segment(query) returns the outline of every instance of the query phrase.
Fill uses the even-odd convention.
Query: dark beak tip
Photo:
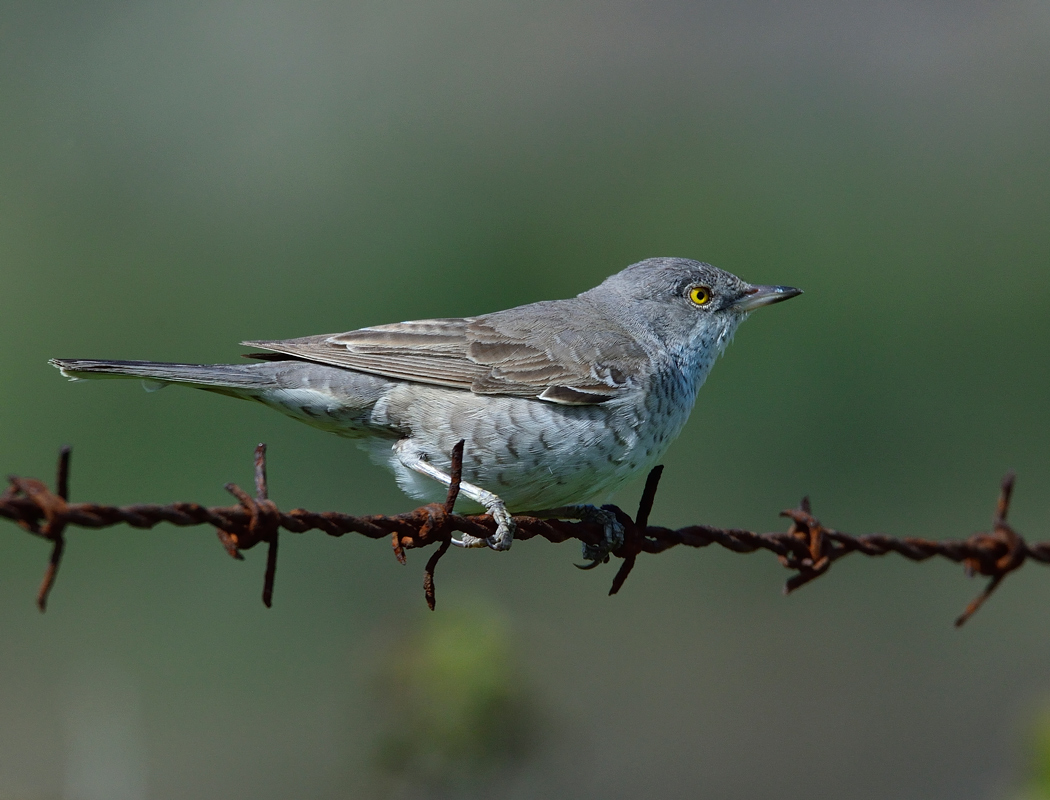
[[[795,287],[776,285],[761,285],[751,287],[736,304],[746,311],[752,310],[784,301],[802,294],[802,290]]]
[[[798,288],[789,286],[774,286],[768,288],[766,296],[768,304],[778,303],[795,297],[804,294],[802,290]]]

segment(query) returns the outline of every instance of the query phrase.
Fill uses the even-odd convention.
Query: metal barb
[[[649,473],[639,503],[638,511],[635,520],[636,527],[643,530],[648,526],[648,520],[652,510],[661,477],[664,469],[663,465],[656,465]]]
[[[66,524],[60,513],[64,511],[69,494],[69,479],[71,446],[67,445],[60,447],[56,477],[57,504],[49,499],[45,512],[47,523],[41,533],[53,542],[52,549],[43,579],[37,593],[36,604],[41,613],[45,612],[49,595],[53,588],[65,549],[64,529]],[[41,483],[41,487],[46,493],[46,488]]]
[[[663,465],[657,465],[649,473],[639,503],[636,519],[632,522],[622,514],[618,514],[624,524],[625,531],[624,544],[614,554],[622,557],[623,561],[614,578],[609,591],[610,596],[617,594],[633,569],[638,555],[642,550],[643,542],[663,469]]]
[[[438,548],[432,555],[428,561],[425,568],[423,582],[425,599],[429,609],[434,612],[436,604],[436,586],[434,580],[434,573],[438,562],[450,548],[451,542],[451,537],[441,542]]]
[[[436,525],[433,516],[428,520],[426,532],[432,533],[437,526],[441,528],[442,537],[440,545],[428,561],[425,567],[423,580],[424,596],[429,609],[434,612],[436,604],[436,586],[434,576],[437,564],[450,548],[453,530],[447,526],[447,517],[453,514],[455,503],[458,497],[462,480],[463,457],[466,440],[462,439],[453,448],[451,453],[450,482],[440,521],[440,525]]]
[[[277,514],[276,506],[269,501],[266,462],[266,443],[261,443],[256,446],[254,457],[254,475],[256,491],[256,506],[261,507],[266,504],[265,511],[269,513],[271,518]],[[277,560],[279,533],[278,525],[274,522],[267,527],[266,540],[268,544],[266,569],[264,575],[264,584],[262,598],[264,605],[269,609],[272,605],[272,600]]]
[[[1004,477],[1001,483],[1000,493],[997,504],[996,513],[995,524],[1005,523],[1008,512],[1016,477],[1014,472],[1010,471]]]
[[[257,495],[253,498],[233,482],[224,487],[238,499],[241,507],[248,515],[247,523],[243,525],[229,524],[216,524],[218,537],[229,554],[239,560],[243,560],[242,552],[261,542],[267,542],[267,558],[262,596],[263,604],[271,608],[276,569],[279,535],[279,529],[282,525],[282,516],[277,507],[268,497],[266,462],[266,444],[259,444],[254,451],[254,481]]]
[[[401,535],[396,529],[391,536],[391,544],[396,560],[402,565],[407,565],[407,558],[405,553],[405,549],[401,542]]]
[[[444,506],[444,510],[446,514],[452,514],[454,510],[454,506],[459,494],[462,478],[463,459],[465,444],[465,440],[461,439],[453,448],[451,454],[450,479],[450,484]]]
[[[1015,481],[1015,473],[1009,472],[1003,477],[993,522],[993,530],[990,534],[982,533],[974,534],[969,540],[979,551],[963,560],[964,568],[969,577],[979,573],[990,576],[989,582],[981,593],[970,602],[965,610],[955,621],[955,627],[962,627],[999,586],[1007,575],[1020,567],[1028,556],[1033,555],[1024,540],[1006,521]]]
[[[794,537],[803,549],[804,555],[800,555],[798,551],[790,551],[780,557],[781,563],[787,568],[797,570],[796,574],[787,580],[784,587],[784,594],[789,594],[827,572],[833,560],[833,554],[824,526],[811,514],[811,505],[809,497],[803,497],[798,508],[781,512],[780,516],[787,517],[793,520],[787,535]]]
[[[256,499],[261,501],[268,499],[267,472],[266,465],[266,453],[267,447],[265,443],[261,443],[256,446],[254,454],[254,477],[256,492]]]
[[[69,497],[69,477],[71,453],[71,445],[65,445],[60,448],[57,471],[56,482],[56,488],[58,496],[68,501]]]

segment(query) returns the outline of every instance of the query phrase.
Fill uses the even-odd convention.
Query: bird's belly
[[[451,450],[460,439],[465,441],[463,479],[500,496],[512,511],[539,510],[568,504],[601,501],[639,472],[654,465],[680,430],[689,413],[668,413],[641,394],[598,405],[566,406],[519,398],[477,395],[462,391],[416,385],[394,391],[375,406],[373,422],[409,430],[413,446],[438,468],[449,471]],[[444,499],[445,487],[403,466],[387,442],[364,442],[375,460],[392,468],[402,489],[411,496],[432,501]]]
[[[311,426],[349,438],[379,438],[387,442],[396,439],[397,432],[373,425],[371,419],[373,407],[394,382],[383,378],[340,368],[302,362],[279,362],[273,365],[259,365],[259,369],[266,368],[271,370],[278,387],[245,392],[244,396],[249,397]]]

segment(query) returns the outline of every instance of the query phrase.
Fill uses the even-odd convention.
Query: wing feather
[[[474,318],[431,319],[376,326],[343,333],[285,340],[251,341],[242,344],[316,362],[362,371],[390,378],[446,386],[480,393],[526,397],[565,405],[586,405],[607,402],[634,387],[648,361],[640,345],[616,326],[602,325],[600,331],[581,329],[573,309],[564,306],[565,301],[553,301]]]

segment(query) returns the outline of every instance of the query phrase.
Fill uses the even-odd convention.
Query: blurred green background
[[[269,443],[271,495],[281,506],[392,514],[415,505],[354,446],[255,406],[178,388],[146,396],[135,383],[66,384],[45,362],[50,356],[202,361],[238,360],[240,339],[289,337],[422,317],[473,314],[578,293],[632,262],[657,254],[701,258],[756,282],[800,285],[806,296],[753,316],[712,375],[684,434],[671,449],[652,521],[784,529],[776,513],[809,494],[820,519],[847,532],[957,537],[988,527],[1001,474],[1019,471],[1012,521],[1030,539],[1050,538],[1050,5],[1040,0],[986,2],[374,2],[8,3],[0,19],[0,469],[50,479],[58,445],[73,443],[73,500],[229,503],[223,483],[249,484],[252,447]],[[579,574],[577,546],[521,542],[509,553],[453,552],[440,564],[436,613],[422,603],[423,552],[398,567],[384,541],[284,536],[273,610],[261,606],[262,551],[235,564],[207,530],[73,532],[47,615],[32,605],[48,549],[7,522],[0,527],[0,798],[691,797],[746,798],[1014,798],[1046,787],[1046,711],[1050,689],[1050,573],[1028,565],[961,631],[950,623],[981,585],[950,564],[850,558],[796,596],[781,597],[782,570],[771,556],[680,549],[642,560],[618,597],[605,596],[615,565]],[[641,481],[616,498],[632,509]]]

